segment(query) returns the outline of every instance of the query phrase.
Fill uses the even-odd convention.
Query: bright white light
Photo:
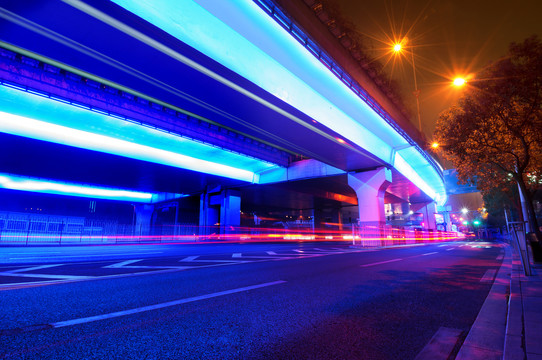
[[[457,87],[461,87],[461,86],[465,85],[466,81],[464,78],[458,77],[453,80],[453,85]]]
[[[160,164],[251,182],[258,182],[257,173],[276,165],[270,163],[225,150],[134,123],[112,117],[0,85],[0,132],[92,150]]]
[[[51,194],[103,199],[140,202],[151,202],[153,194],[151,193],[139,192],[117,189],[97,187],[86,185],[63,183],[50,180],[37,179],[5,174],[0,174],[0,188],[23,191],[35,192]]]
[[[6,113],[0,112],[0,131],[21,136],[77,147],[138,159],[211,174],[252,182],[255,176],[252,172],[187,156],[172,152],[97,134],[44,122]]]

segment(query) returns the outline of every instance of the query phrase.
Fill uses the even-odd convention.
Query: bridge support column
[[[375,170],[351,174],[348,174],[348,184],[356,193],[358,201],[359,217],[360,225],[365,226],[373,226],[380,227],[385,225],[386,220],[385,216],[384,201],[385,191],[392,181],[392,177],[391,170],[384,168],[380,168]]]
[[[240,207],[241,201],[239,191],[233,190],[220,190],[220,188],[206,192],[200,196],[200,218],[199,222],[200,228],[200,235],[235,233],[240,225]]]
[[[134,236],[141,236],[150,235],[152,217],[154,210],[154,205],[148,204],[134,204],[135,218],[135,224]]]
[[[240,213],[241,209],[240,207],[241,203],[240,192],[233,190],[225,190],[223,194],[220,215],[221,233],[226,234],[237,233],[240,225]]]
[[[423,228],[426,229],[436,229],[436,226],[435,213],[437,213],[436,204],[435,202],[429,202],[431,203],[427,203],[424,207],[417,211],[422,213],[423,214],[424,224]]]

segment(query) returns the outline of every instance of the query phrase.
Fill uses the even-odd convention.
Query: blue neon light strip
[[[12,88],[0,86],[0,132],[42,140],[122,156],[230,178],[250,182],[259,182],[257,173],[276,165],[264,161],[230,152],[202,143],[110,116]]]
[[[392,148],[412,143],[412,139],[404,136],[384,118],[387,114],[349,81],[337,76],[338,71],[329,61],[315,57],[322,53],[313,44],[301,45],[299,37],[294,37],[284,31],[287,26],[284,22],[276,23],[256,4],[247,0],[229,1],[197,0],[156,0],[152,2],[127,0],[115,0],[116,3],[169,33],[255,83],[284,101],[297,108],[334,131],[386,161],[391,158]],[[405,175],[418,186],[425,189],[434,188],[429,194],[444,194],[443,182],[432,162],[426,159],[426,154],[418,147],[418,156],[424,160],[426,166],[414,170],[419,176],[412,177],[412,172],[400,164],[392,164],[400,171],[405,170]],[[169,52],[164,46],[132,29],[116,24],[117,28],[162,51]],[[219,76],[190,63],[177,54],[170,55],[188,64],[219,81]],[[100,18],[112,25],[111,19]],[[102,15],[92,13],[98,17]]]
[[[99,199],[136,202],[149,203],[152,201],[153,193],[138,192],[120,189],[107,188],[71,183],[66,183],[50,180],[18,176],[9,174],[0,173],[0,188],[14,190],[52,194]]]

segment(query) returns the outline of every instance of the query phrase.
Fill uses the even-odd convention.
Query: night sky
[[[379,59],[385,66],[385,71],[401,84],[404,101],[412,111],[412,120],[416,124],[414,88],[411,53],[407,52],[401,58],[391,53],[389,44],[393,41],[408,37],[407,49],[413,46],[418,86],[420,93],[420,110],[423,130],[430,141],[438,114],[452,105],[459,95],[458,89],[450,86],[450,81],[455,75],[472,76],[486,65],[506,54],[510,42],[519,42],[534,34],[542,38],[542,0],[372,0],[328,0],[330,6],[338,6],[337,10],[355,25],[358,31],[363,35],[364,43],[370,55]]]

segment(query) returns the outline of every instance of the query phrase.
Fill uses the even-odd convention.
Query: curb
[[[505,336],[504,353],[503,359],[508,360],[522,360],[526,358],[525,349],[523,342],[523,307],[521,295],[520,280],[520,266],[516,262],[521,261],[517,258],[518,256],[514,252],[514,256],[512,264],[512,273],[510,281],[510,295],[508,307],[507,327]]]
[[[499,359],[503,359],[505,344],[505,335],[507,331],[508,311],[508,297],[510,293],[512,265],[512,260],[511,249],[509,245],[503,243],[504,258],[489,293],[459,352],[456,359],[461,360],[468,360],[479,359],[484,360]]]

